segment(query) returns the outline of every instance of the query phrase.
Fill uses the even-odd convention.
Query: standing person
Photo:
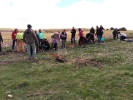
[[[61,41],[62,39],[62,43],[61,47],[64,48],[66,47],[66,43],[67,35],[66,30],[63,30],[63,31],[60,36]]]
[[[36,54],[36,47],[35,43],[38,43],[37,37],[36,36],[33,30],[32,31],[32,27],[29,23],[27,26],[27,28],[24,33],[23,37],[25,44],[26,42],[27,50],[28,58],[29,60],[33,59],[34,61]],[[32,50],[32,54],[31,55],[31,50]],[[31,49],[31,48],[32,48],[32,49]]]
[[[101,30],[97,25],[96,28],[96,33],[98,40],[99,45],[101,43],[101,39],[103,34]]]
[[[83,43],[84,35],[82,30],[80,29],[82,28],[77,29],[79,30],[79,35],[78,33],[79,37],[79,45],[80,47]]]
[[[94,41],[92,42],[95,43],[94,35],[95,33],[95,30],[92,26],[90,30],[91,35],[90,36],[90,40]]]
[[[17,32],[18,34],[18,29],[15,29],[12,33],[11,37],[12,35],[12,51],[14,51],[15,47],[14,49],[15,45],[16,39]]]
[[[22,49],[21,51],[24,52],[25,52],[24,45],[23,36],[23,32],[18,32],[16,36],[17,41],[16,44],[18,54],[20,51],[20,46]]]
[[[104,29],[102,25],[100,25],[100,26],[100,30],[102,34],[103,37]]]
[[[1,53],[2,49],[1,43],[3,43],[3,39],[0,31],[0,51]]]
[[[40,28],[38,33],[39,41],[39,49],[42,50],[43,41],[44,37],[44,34],[43,34],[41,29]]]
[[[36,50],[38,53],[39,50],[39,46],[37,42],[36,44]],[[39,37],[36,30],[35,33],[35,34],[38,40],[39,40]]]
[[[76,29],[73,27],[71,31],[71,44],[75,43],[76,44],[75,36],[76,34]]]
[[[116,29],[114,29],[113,33],[112,31],[114,41],[116,38],[116,36],[118,40],[118,30]]]

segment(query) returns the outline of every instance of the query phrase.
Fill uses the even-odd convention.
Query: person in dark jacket
[[[35,34],[39,42],[39,37],[37,31],[35,29]],[[36,51],[39,51],[39,45],[40,44],[36,43]]]
[[[1,43],[3,43],[3,39],[0,31],[0,51],[1,53],[2,49]]]
[[[95,31],[96,30],[92,27],[91,26],[90,33],[86,34],[86,37],[88,40],[90,44],[92,39],[93,43],[95,43],[94,37]]]
[[[29,23],[27,26],[28,29],[25,30],[23,37],[25,44],[26,42],[27,50],[28,58],[29,60],[33,59],[34,60],[36,56],[36,45],[34,44],[38,43],[38,40],[33,30],[32,31],[32,27]],[[32,49],[32,54],[31,52]]]
[[[46,51],[50,49],[50,44],[47,39],[43,39],[42,46],[43,50]]]
[[[103,34],[102,30],[97,26],[96,27],[96,34],[98,39],[98,43],[101,43],[101,39]]]
[[[76,44],[75,36],[76,34],[76,29],[73,27],[71,31],[71,44],[75,43]]]
[[[114,41],[117,37],[118,40],[118,30],[116,29],[114,29],[113,33],[112,31],[113,37]]]
[[[64,48],[66,47],[66,43],[67,35],[66,30],[63,30],[63,31],[60,36],[61,41],[62,39],[62,43],[61,47]]]

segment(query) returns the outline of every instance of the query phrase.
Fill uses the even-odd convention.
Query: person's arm
[[[25,37],[25,33],[24,31],[23,37],[23,41],[26,43]]]
[[[11,37],[13,40],[14,36],[14,32],[12,32]]]
[[[34,39],[35,39],[36,44],[38,44],[38,40],[36,35],[35,35],[34,31],[32,31]]]
[[[1,34],[1,40],[3,44],[3,39]]]

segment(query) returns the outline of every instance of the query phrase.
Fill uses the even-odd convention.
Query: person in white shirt
[[[120,38],[120,40],[124,40],[123,41],[127,38],[126,34],[122,33],[119,32]]]

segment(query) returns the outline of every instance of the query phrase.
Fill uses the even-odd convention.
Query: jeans
[[[13,39],[12,42],[12,50],[14,50],[16,39]]]
[[[62,44],[61,47],[64,48],[66,47],[66,43],[65,45],[66,40],[62,40]]]
[[[26,44],[27,48],[27,52],[29,60],[31,58],[35,58],[36,54],[36,47],[35,43],[31,44]]]
[[[102,42],[101,41],[102,36],[98,36],[98,43]]]

